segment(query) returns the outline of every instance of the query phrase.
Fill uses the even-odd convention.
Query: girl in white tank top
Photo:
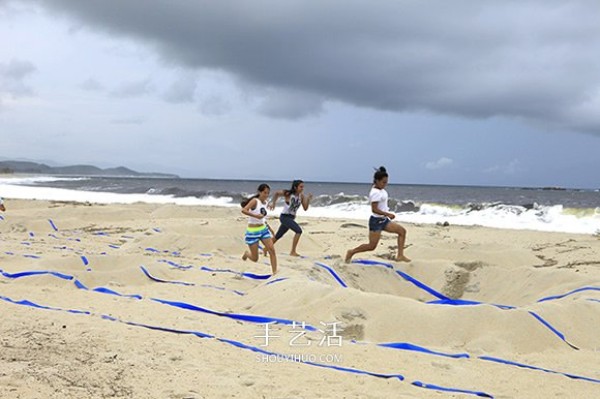
[[[248,217],[248,223],[245,235],[245,241],[248,246],[249,250],[243,253],[242,260],[250,259],[256,263],[259,257],[258,250],[258,242],[262,242],[270,257],[270,261],[273,275],[277,272],[277,261],[273,243],[272,235],[269,227],[266,223],[268,198],[270,193],[270,187],[266,184],[261,184],[258,188],[258,193],[252,197],[242,201],[242,213]]]

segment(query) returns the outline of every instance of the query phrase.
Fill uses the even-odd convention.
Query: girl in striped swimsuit
[[[242,257],[243,260],[249,259],[255,262],[259,259],[258,246],[259,241],[262,241],[270,257],[270,261],[273,275],[277,270],[277,261],[271,233],[269,227],[266,223],[268,196],[269,198],[270,188],[267,184],[261,184],[258,188],[258,193],[252,197],[242,201],[242,213],[248,216],[248,224],[245,235],[245,241],[249,248],[249,251],[245,251]]]

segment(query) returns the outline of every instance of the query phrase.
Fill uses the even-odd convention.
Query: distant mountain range
[[[22,173],[33,174],[56,175],[85,176],[122,177],[149,177],[172,178],[179,178],[179,176],[173,174],[155,173],[143,173],[132,170],[125,167],[108,168],[104,169],[89,165],[55,166],[50,166],[40,163],[25,161],[0,161],[0,173]]]

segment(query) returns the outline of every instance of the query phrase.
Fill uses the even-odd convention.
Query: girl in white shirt
[[[258,193],[252,197],[242,201],[242,213],[248,216],[248,224],[245,235],[245,241],[249,248],[249,251],[245,251],[242,257],[243,260],[249,259],[255,262],[259,259],[258,246],[259,241],[261,241],[269,254],[272,271],[272,274],[275,274],[277,270],[277,261],[271,232],[266,222],[268,197],[270,193],[270,187],[266,184],[261,184],[258,188]]]
[[[345,259],[346,263],[350,263],[353,256],[358,253],[375,250],[381,237],[381,232],[384,230],[398,235],[398,249],[396,261],[403,262],[408,262],[411,260],[404,255],[404,247],[406,236],[406,229],[397,223],[392,221],[395,217],[395,214],[389,212],[388,201],[388,194],[385,188],[388,183],[388,174],[385,167],[381,166],[374,174],[374,182],[369,195],[369,199],[371,206],[372,214],[369,220],[369,243],[361,245],[347,251]]]

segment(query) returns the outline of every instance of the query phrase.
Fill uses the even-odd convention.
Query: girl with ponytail
[[[277,191],[272,202],[269,207],[270,210],[273,210],[279,197],[283,197],[285,201],[284,208],[280,215],[280,226],[273,241],[274,245],[290,229],[295,233],[290,254],[292,256],[300,256],[297,252],[297,246],[302,233],[302,229],[295,220],[297,211],[301,205],[306,212],[312,198],[312,194],[304,195],[304,182],[301,180],[293,180],[290,190],[285,190]]]
[[[270,257],[270,261],[273,275],[277,272],[277,261],[270,229],[266,222],[268,197],[270,193],[270,187],[266,184],[260,184],[257,190],[257,194],[251,197],[246,199],[241,202],[242,210],[241,212],[248,217],[248,224],[245,235],[245,241],[249,248],[249,251],[245,251],[242,257],[243,260],[249,259],[255,262],[259,259],[258,248],[258,244],[260,240],[265,247]]]
[[[406,229],[399,224],[392,221],[395,217],[395,214],[389,212],[388,201],[388,194],[385,188],[388,183],[388,174],[385,167],[381,166],[374,174],[373,184],[369,194],[369,198],[372,214],[369,220],[369,242],[347,251],[345,259],[346,263],[350,263],[353,256],[358,253],[375,250],[381,237],[381,232],[384,230],[398,235],[398,249],[396,261],[403,262],[408,262],[411,260],[404,255],[404,248],[406,236]]]

